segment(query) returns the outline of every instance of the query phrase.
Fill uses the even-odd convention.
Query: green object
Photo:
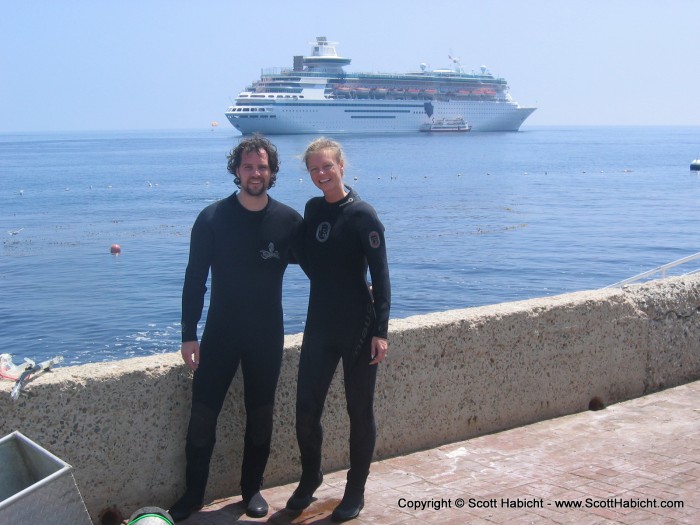
[[[169,514],[164,510],[157,507],[145,507],[135,512],[130,518],[130,520],[127,525],[175,525]]]

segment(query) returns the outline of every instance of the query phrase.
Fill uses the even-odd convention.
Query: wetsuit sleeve
[[[304,272],[307,272],[306,268],[307,268],[303,247],[304,237],[304,225],[302,217],[299,215],[293,227],[292,235],[290,245],[290,263],[295,264],[299,264]]]
[[[369,268],[372,284],[372,292],[376,317],[376,323],[374,336],[387,338],[388,332],[388,324],[390,311],[391,291],[385,239],[384,234],[384,228],[373,209],[364,219],[361,231],[361,240]]]
[[[314,212],[313,202],[314,198],[306,202],[302,223],[299,228],[297,240],[298,244],[297,245],[295,256],[299,265],[306,275],[310,278],[309,271],[309,261],[308,254],[305,248],[306,229],[308,228],[307,222],[307,218],[312,217]]]
[[[201,318],[204,304],[204,299],[207,289],[206,284],[213,255],[213,233],[202,212],[196,220],[191,233],[189,259],[185,274],[182,297],[182,316],[181,320],[182,332],[182,342],[197,340],[197,325]]]

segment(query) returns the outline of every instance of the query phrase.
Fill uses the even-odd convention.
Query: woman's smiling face
[[[346,194],[343,184],[343,178],[344,164],[342,160],[338,160],[333,149],[326,148],[313,153],[309,154],[307,158],[307,169],[314,184],[323,192],[325,199],[329,202],[336,202],[342,199]]]

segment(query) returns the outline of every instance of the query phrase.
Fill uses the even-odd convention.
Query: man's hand
[[[185,363],[191,370],[196,371],[198,367],[200,359],[200,350],[198,341],[188,341],[182,343],[180,352],[183,360]]]

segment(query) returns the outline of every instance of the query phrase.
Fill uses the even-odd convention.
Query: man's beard
[[[250,183],[241,186],[241,190],[251,196],[257,197],[263,194],[267,191],[267,184],[263,181],[264,182],[255,189],[250,188]]]

